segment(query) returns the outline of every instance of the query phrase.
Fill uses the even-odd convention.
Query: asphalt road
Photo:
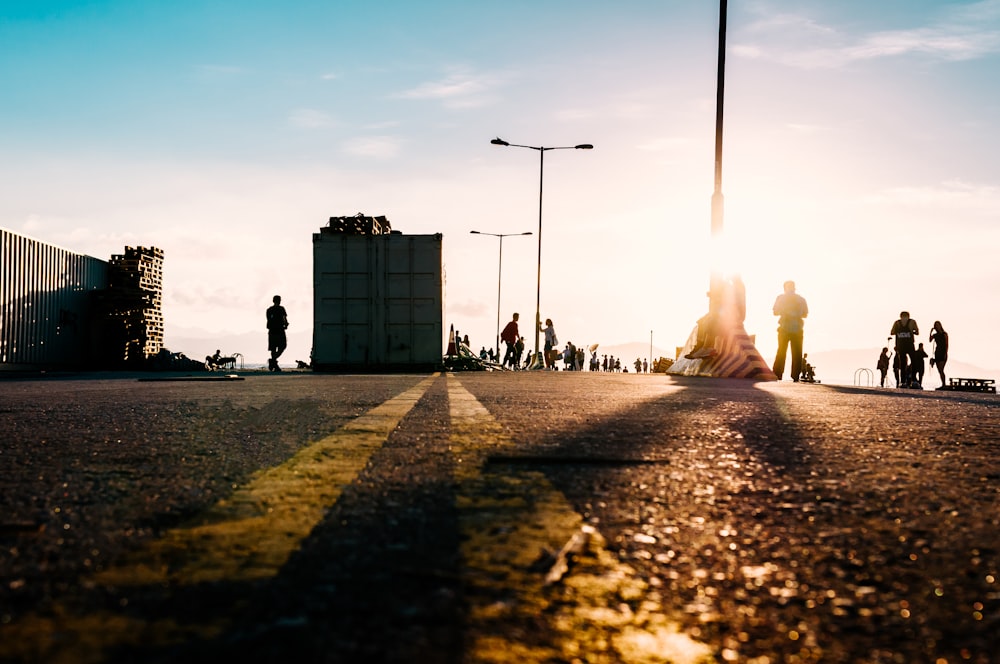
[[[25,662],[322,662],[1000,662],[1000,420],[996,395],[907,391],[623,374],[471,373],[444,375],[340,376],[290,372],[231,381],[138,381],[135,376],[93,375],[0,381],[0,661]]]

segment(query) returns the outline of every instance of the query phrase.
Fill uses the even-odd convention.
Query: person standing
[[[881,354],[878,359],[877,364],[877,368],[880,373],[880,387],[884,387],[884,385],[890,363],[887,347],[883,347]]]
[[[915,351],[914,339],[919,333],[919,329],[915,320],[911,319],[908,311],[901,311],[899,319],[892,326],[890,335],[895,336],[895,350],[899,363],[899,386],[908,387],[911,380],[909,363]]]
[[[516,369],[516,358],[517,358],[515,346],[519,337],[518,322],[520,314],[515,312],[512,316],[512,320],[504,327],[500,337],[502,341],[506,344],[506,351],[501,366],[504,367],[509,363],[512,369]]]
[[[922,382],[925,371],[925,361],[928,355],[924,349],[923,343],[919,343],[917,348],[912,355],[913,363],[912,379],[910,387],[918,389],[922,389]]]
[[[281,304],[281,299],[280,295],[274,295],[272,306],[266,310],[266,317],[268,334],[269,366],[269,371],[280,371],[277,360],[287,347],[286,330],[289,325],[285,308]]]
[[[521,362],[525,347],[524,340],[523,336],[519,336],[515,344],[515,349],[514,370],[520,370]]]
[[[948,359],[949,338],[940,321],[935,321],[931,332],[929,336],[929,340],[934,343],[934,354],[930,361],[932,369],[936,366],[941,382],[941,388],[938,389],[944,388],[946,384],[946,378],[944,369]]]
[[[545,327],[543,330],[545,339],[544,344],[544,360],[546,369],[554,369],[555,358],[551,351],[553,350],[558,343],[558,341],[552,320],[548,318],[545,321]]]
[[[779,316],[778,327],[778,348],[772,371],[781,381],[785,365],[786,357],[789,345],[791,346],[791,375],[794,382],[798,382],[802,366],[802,358],[804,318],[808,316],[808,307],[805,299],[795,292],[795,282],[790,280],[783,283],[784,292],[776,298],[773,308],[773,314]]]

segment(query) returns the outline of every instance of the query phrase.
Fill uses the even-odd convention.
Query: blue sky
[[[311,236],[331,215],[384,214],[403,233],[444,233],[447,318],[480,346],[492,344],[496,326],[497,250],[496,240],[468,232],[537,232],[538,153],[489,145],[494,136],[527,145],[595,144],[594,151],[557,151],[546,154],[541,314],[554,319],[561,339],[583,344],[653,340],[662,348],[682,344],[707,303],[710,207],[713,167],[717,2],[452,2],[0,2],[0,182],[0,225],[84,253],[106,258],[126,244],[164,248],[167,338],[258,331],[272,294],[282,293],[295,330],[311,329]],[[748,287],[748,327],[765,357],[774,352],[772,302],[785,279],[795,279],[812,310],[806,332],[807,350],[879,347],[901,308],[910,310],[925,336],[936,318],[952,333],[953,357],[999,369],[996,247],[1000,238],[1000,94],[994,81],[1000,58],[1000,0],[973,2],[758,0],[729,3],[724,176],[729,271],[741,271]],[[534,317],[537,238],[509,238],[504,245],[502,322],[516,309],[529,324]],[[263,349],[232,349],[262,361]],[[292,357],[306,357],[309,348],[289,348]],[[177,348],[195,356],[212,350]]]

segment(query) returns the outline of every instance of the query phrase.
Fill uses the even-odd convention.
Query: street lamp
[[[532,232],[501,234],[482,232],[475,230],[470,230],[471,234],[487,235],[499,238],[498,282],[497,311],[496,338],[496,349],[497,357],[499,360],[500,340],[500,334],[499,330],[500,324],[501,283],[502,267],[502,245],[504,237],[527,235],[532,235]]]
[[[519,147],[538,151],[540,156],[539,212],[538,233],[538,256],[536,302],[536,318],[534,344],[535,355],[532,366],[537,366],[539,359],[539,334],[541,326],[540,311],[540,284],[542,237],[542,211],[544,164],[544,153],[549,150],[564,149],[576,149],[589,150],[594,148],[593,144],[580,144],[573,146],[567,146],[549,147],[512,144],[498,137],[490,141],[494,145],[508,147]]]

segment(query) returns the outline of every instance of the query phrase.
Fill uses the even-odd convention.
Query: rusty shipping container
[[[350,235],[325,230],[313,235],[314,257],[314,301],[313,368],[320,371],[424,371],[438,368],[442,365],[443,322],[442,235],[406,235],[395,233]]]
[[[91,317],[92,292],[107,287],[108,263],[93,257],[82,255],[0,228],[0,369],[16,369],[83,366],[88,362],[92,340]]]

